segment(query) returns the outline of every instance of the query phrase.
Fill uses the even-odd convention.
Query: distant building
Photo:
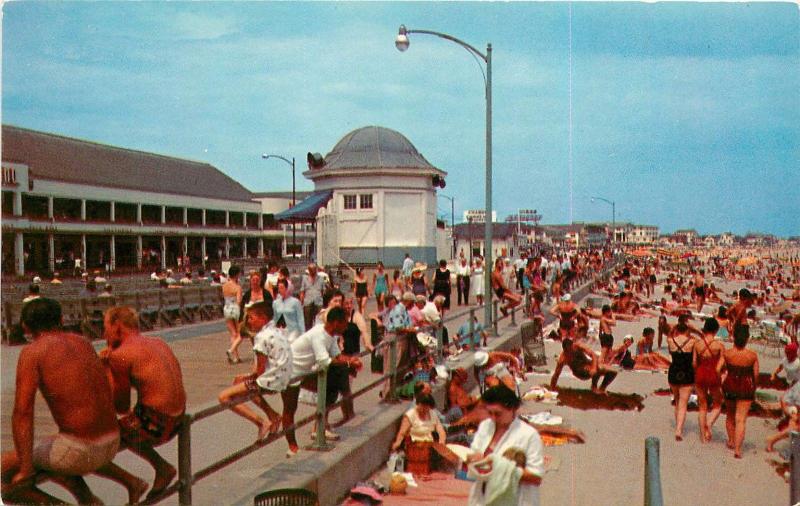
[[[266,253],[279,254],[285,233],[272,220],[272,213],[265,213],[260,202],[253,201],[253,193],[210,164],[117,147],[10,126],[2,125],[2,242],[3,270],[21,275],[26,271],[69,270],[76,266],[93,269],[140,268],[144,265],[176,266],[179,257],[188,256],[194,266],[229,258],[262,256]]]
[[[518,223],[494,223],[492,229],[492,239],[493,259],[505,256],[518,256],[521,248],[525,249],[530,246],[526,238],[534,234],[534,227],[528,224],[522,224],[518,227]],[[484,223],[461,223],[454,227],[457,257],[462,253],[468,258],[479,255],[485,257],[485,249],[484,245],[485,233]]]
[[[682,229],[674,232],[673,237],[674,242],[685,245],[692,246],[699,237],[699,235],[696,230],[692,229]]]

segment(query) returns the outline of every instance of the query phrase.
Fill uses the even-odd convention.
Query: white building
[[[353,264],[371,264],[381,260],[388,266],[399,266],[407,253],[415,259],[433,265],[437,260],[437,232],[436,223],[437,207],[436,188],[444,186],[445,172],[433,166],[423,157],[406,137],[396,131],[376,126],[368,126],[353,131],[344,136],[319,163],[314,163],[310,153],[308,170],[303,175],[315,183],[315,192],[294,208],[275,216],[280,221],[305,219],[316,216],[317,238],[317,261],[324,265],[338,264],[342,261]]]
[[[10,126],[2,125],[2,238],[3,272],[23,275],[26,270],[38,272],[55,270],[71,272],[74,267],[115,270],[159,266],[176,266],[178,257],[188,256],[193,265],[218,264],[221,259],[263,256],[268,252],[278,255],[285,234],[246,188],[213,166],[205,163],[127,149]]]

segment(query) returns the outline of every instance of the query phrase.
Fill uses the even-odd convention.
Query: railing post
[[[443,324],[436,327],[435,332],[437,343],[436,360],[434,361],[438,364],[442,363],[443,355],[444,351],[443,346],[444,346],[443,339]]]
[[[397,368],[398,362],[397,351],[397,340],[400,336],[396,332],[390,342],[389,357],[390,366],[389,369],[389,387],[390,385],[387,401],[394,402],[396,399],[397,377]]]
[[[520,306],[516,306],[510,311],[511,321],[508,327],[516,327],[516,320],[515,316],[516,312],[519,307]]]
[[[644,506],[662,506],[663,504],[660,475],[660,443],[658,438],[650,436],[645,439],[645,475]]]
[[[490,322],[492,326],[494,336],[499,336],[498,327],[498,307],[499,301],[495,300],[493,303],[492,322]]]
[[[473,350],[478,347],[474,342],[475,326],[474,315],[475,317],[475,309],[471,308],[469,311],[469,330],[470,350]],[[480,343],[480,337],[479,340]]]
[[[178,435],[178,474],[180,486],[179,489],[179,504],[182,506],[191,506],[192,502],[192,488],[193,480],[191,460],[191,430],[192,416],[187,414],[182,417],[182,425]]]
[[[791,451],[790,460],[790,505],[796,505],[800,500],[800,432],[792,431],[790,434],[790,447]]]
[[[315,440],[309,448],[313,450],[319,450],[324,451],[332,449],[333,445],[328,444],[325,434],[326,428],[325,420],[326,422],[327,401],[326,397],[327,383],[327,374],[330,368],[330,364],[327,368],[322,368],[318,371],[317,380],[317,399],[316,422],[316,431]]]

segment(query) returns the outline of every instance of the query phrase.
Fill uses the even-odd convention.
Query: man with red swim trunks
[[[147,461],[155,470],[154,484],[146,499],[153,498],[165,490],[176,475],[174,467],[161,457],[153,448],[172,439],[179,431],[185,410],[186,398],[180,365],[169,346],[161,339],[142,336],[139,331],[138,316],[133,309],[126,307],[114,307],[105,312],[104,335],[109,347],[101,351],[100,356],[106,365],[114,396],[114,402],[117,412],[123,414],[119,419],[121,446],[127,448]],[[122,484],[129,490],[129,503],[138,503],[139,496],[147,489],[146,483],[112,463],[99,474]],[[137,389],[137,405],[131,410],[131,385]]]

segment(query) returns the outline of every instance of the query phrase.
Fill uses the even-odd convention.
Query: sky
[[[448,173],[445,195],[455,197],[456,222],[464,210],[484,208],[485,112],[484,83],[479,63],[457,44],[428,35],[410,34],[410,48],[402,54],[393,46],[399,25],[448,33],[483,51],[492,43],[494,207],[501,218],[520,209],[537,209],[546,224],[612,220],[611,206],[590,197],[599,196],[616,202],[616,220],[660,226],[662,234],[691,227],[703,234],[760,232],[800,236],[800,19],[797,3],[625,3],[421,2],[405,3],[181,2],[12,2],[2,5],[2,123],[99,142],[211,163],[253,191],[291,190],[291,170],[279,160],[261,160],[262,152],[297,158],[302,173],[307,151],[326,153],[351,130],[372,124],[402,132],[432,164]],[[298,173],[297,190],[313,190],[313,184]],[[450,202],[439,199],[440,216],[450,219]]]

